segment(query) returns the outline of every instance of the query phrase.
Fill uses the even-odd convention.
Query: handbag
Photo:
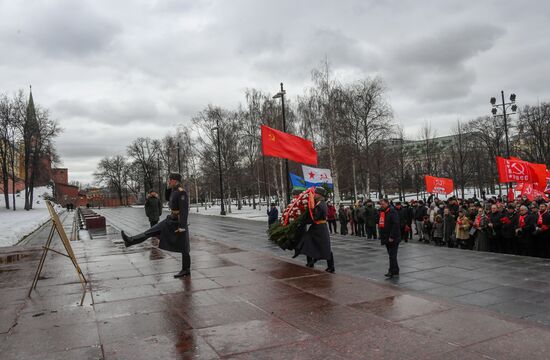
[[[474,227],[472,227],[471,229],[470,227],[469,233],[470,237],[474,236],[476,234],[478,229]]]

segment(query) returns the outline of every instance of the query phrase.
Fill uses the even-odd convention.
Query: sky
[[[381,76],[387,85],[387,99],[393,107],[396,122],[401,124],[410,138],[416,137],[422,124],[429,121],[440,136],[450,133],[457,120],[467,120],[490,113],[489,97],[515,92],[519,106],[550,100],[550,3],[530,0],[522,1],[362,0],[283,0],[273,1],[251,0],[157,0],[81,0],[0,0],[0,93],[11,94],[32,84],[35,103],[47,108],[64,130],[56,142],[64,167],[69,167],[70,179],[86,183],[93,181],[93,172],[102,157],[125,153],[126,146],[135,138],[145,136],[160,138],[181,124],[188,124],[193,115],[210,103],[234,109],[244,100],[244,90],[251,87],[275,94],[282,80],[289,97],[300,95],[311,83],[311,72],[326,56],[337,78],[343,81],[371,76]]]

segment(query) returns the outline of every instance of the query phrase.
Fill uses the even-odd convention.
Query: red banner
[[[296,136],[262,125],[261,127],[262,141],[262,151],[264,156],[270,156],[288,159],[299,163],[311,165],[317,165],[317,153],[312,142],[306,139]]]
[[[444,178],[439,178],[427,175],[425,176],[426,191],[430,193],[441,194],[446,195],[453,192],[454,188],[454,184],[452,179]]]
[[[533,201],[539,196],[543,198],[544,200],[548,201],[548,197],[541,191],[534,187],[533,184],[529,183],[525,183],[522,190],[521,195],[522,197],[525,196],[529,199],[527,200]]]
[[[546,165],[542,164],[535,164],[515,158],[506,159],[501,157],[496,157],[499,175],[499,181],[502,183],[514,182],[519,183],[529,183],[534,184],[536,189],[543,191],[545,187],[546,183],[547,172]]]
[[[544,191],[546,193],[550,193],[550,170],[547,170],[546,181],[546,187]]]

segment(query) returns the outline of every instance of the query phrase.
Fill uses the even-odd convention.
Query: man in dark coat
[[[399,216],[395,209],[390,206],[387,199],[381,199],[380,202],[379,237],[380,235],[381,244],[386,246],[389,258],[389,269],[385,276],[389,278],[392,278],[399,275],[399,268],[397,258],[398,249],[401,236],[401,231],[400,227]]]
[[[349,217],[347,212],[343,204],[340,204],[338,214],[338,218],[340,223],[341,235],[347,235],[348,233],[348,227]]]
[[[519,255],[534,256],[534,233],[536,229],[536,225],[537,219],[535,215],[529,211],[526,205],[521,205],[519,213],[518,226],[516,230],[517,239],[518,243]]]
[[[268,211],[267,209],[268,221],[268,227],[272,227],[270,226],[277,222],[278,218],[278,211],[277,207],[275,203],[271,203],[271,207]]]
[[[315,206],[312,211],[313,219],[310,215],[306,217],[306,224],[310,224],[309,229],[304,234],[297,245],[296,252],[297,255],[302,254],[307,256],[307,266],[312,268],[317,260],[327,260],[327,267],[326,271],[332,273],[335,271],[333,254],[331,250],[330,236],[327,224],[327,215],[328,209],[325,200],[326,190],[320,186],[315,189]]]
[[[408,234],[411,228],[407,229],[408,226],[407,223],[408,223],[407,218],[407,212],[406,208],[402,207],[401,201],[397,201],[393,204],[395,204],[395,209],[399,217],[400,229],[401,235],[401,239],[404,239],[406,243],[407,241],[408,243]]]
[[[151,190],[148,195],[145,204],[145,213],[149,220],[151,228],[152,227],[157,224],[162,213],[162,203],[158,197],[158,194],[153,190]]]
[[[425,235],[427,236],[428,235],[423,233],[423,224],[424,218],[428,213],[428,209],[424,204],[424,203],[422,200],[418,201],[418,205],[415,210],[414,215],[415,225],[417,232],[419,236],[419,241],[422,241],[421,242],[425,240]]]
[[[516,240],[516,233],[515,231],[518,225],[519,215],[516,213],[514,204],[508,204],[506,208],[506,212],[500,217],[502,238],[501,241],[501,248],[503,253],[519,254],[518,242]]]
[[[188,226],[188,221],[189,201],[188,196],[181,184],[182,179],[180,174],[170,174],[168,183],[169,187],[166,192],[169,208],[171,212],[164,220],[155,225],[145,232],[135,236],[129,237],[122,230],[121,235],[124,241],[126,247],[141,243],[150,237],[157,236],[160,238],[159,248],[169,251],[182,253],[182,270],[173,277],[178,278],[190,275],[190,270],[191,260],[189,254],[190,250]]]
[[[373,200],[368,199],[366,204],[365,211],[365,222],[366,234],[368,239],[376,239],[377,237],[376,224],[377,216],[377,212],[372,201]]]
[[[503,222],[502,224],[501,220],[504,214],[499,211],[497,205],[493,204],[491,207],[491,212],[487,215],[488,221],[488,239],[489,251],[494,252],[505,252],[504,245],[505,245],[502,239],[502,233],[501,233]]]

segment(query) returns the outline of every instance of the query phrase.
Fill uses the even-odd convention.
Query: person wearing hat
[[[315,206],[311,213],[312,216],[306,216],[306,224],[310,224],[309,229],[302,236],[295,250],[296,252],[295,257],[301,254],[306,255],[307,259],[307,266],[312,268],[317,260],[327,260],[327,265],[326,272],[335,273],[334,258],[331,249],[330,236],[327,224],[327,218],[328,208],[325,199],[327,192],[323,187],[316,187],[314,196]]]
[[[516,211],[514,204],[511,203],[506,206],[506,212],[501,216],[500,221],[502,224],[501,228],[502,240],[502,244],[501,248],[503,253],[519,254],[518,244],[516,240],[516,235],[515,231],[517,226],[518,226],[519,216]]]
[[[182,270],[173,277],[178,278],[190,275],[190,269],[191,261],[189,253],[190,249],[188,227],[188,219],[189,201],[188,196],[181,184],[182,178],[180,174],[173,173],[169,175],[168,187],[165,193],[167,197],[169,208],[171,212],[166,218],[143,233],[133,236],[127,236],[124,231],[120,232],[126,247],[138,244],[153,236],[158,236],[160,239],[159,248],[169,251],[182,253]]]

